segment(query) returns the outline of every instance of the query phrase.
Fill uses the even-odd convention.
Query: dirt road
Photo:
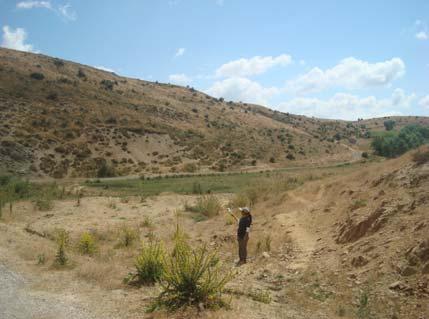
[[[10,270],[0,263],[0,318],[5,319],[64,319],[68,318],[83,319],[87,319],[96,318],[85,311],[79,306],[77,302],[70,297],[54,295],[46,292],[36,291],[32,291],[29,284],[24,278]]]

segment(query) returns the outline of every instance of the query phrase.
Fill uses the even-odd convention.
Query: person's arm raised
[[[227,208],[227,212],[238,222],[239,220],[232,212],[231,208]]]

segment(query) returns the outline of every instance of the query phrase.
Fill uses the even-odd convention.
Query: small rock
[[[401,281],[397,281],[395,282],[390,285],[389,284],[389,289],[396,290],[394,289],[399,289],[401,285]]]
[[[262,255],[262,257],[267,258],[267,259],[270,258],[270,254],[269,256],[268,252],[263,252]]]

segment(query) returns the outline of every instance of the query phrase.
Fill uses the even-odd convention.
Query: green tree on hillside
[[[393,120],[386,120],[388,121],[384,121],[384,124],[386,131],[390,131],[393,130],[394,126],[395,128],[396,122]]]

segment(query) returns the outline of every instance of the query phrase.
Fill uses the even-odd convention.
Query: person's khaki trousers
[[[249,235],[247,232],[243,238],[238,238],[239,254],[240,263],[241,262],[246,262],[247,256],[247,244],[249,239]]]

